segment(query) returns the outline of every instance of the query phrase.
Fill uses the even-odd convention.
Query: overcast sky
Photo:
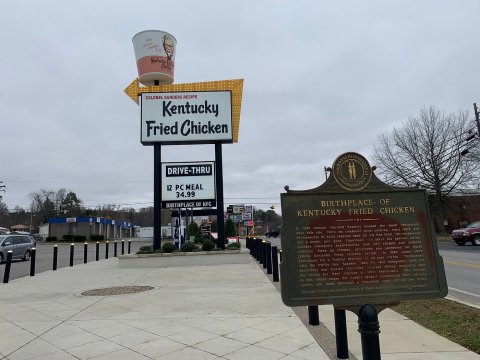
[[[9,208],[30,206],[29,193],[42,189],[56,190],[63,188],[74,191],[88,208],[109,204],[138,208],[153,206],[153,147],[140,144],[140,108],[122,91],[138,76],[131,38],[140,31],[154,29],[167,31],[176,37],[175,83],[236,79],[245,79],[238,143],[223,145],[225,204],[245,203],[264,209],[275,203],[279,209],[280,194],[286,184],[292,189],[310,189],[325,181],[324,166],[331,166],[336,156],[349,151],[360,152],[372,163],[371,149],[379,134],[390,131],[426,106],[434,105],[446,112],[469,110],[473,120],[473,102],[480,102],[480,4],[479,0],[345,1],[260,0],[104,1],[19,0],[2,2],[0,10],[0,80],[0,127],[1,135],[0,176],[7,188],[3,200]],[[162,146],[162,161],[214,161],[214,145]]]

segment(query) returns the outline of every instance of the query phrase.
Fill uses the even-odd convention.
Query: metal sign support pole
[[[224,213],[224,205],[223,182],[222,145],[220,142],[215,142],[216,178],[217,204],[217,217],[218,235],[218,239],[217,246],[224,250],[225,248],[225,236]]]
[[[161,144],[155,144],[154,147],[154,224],[153,251],[157,250],[161,248]]]

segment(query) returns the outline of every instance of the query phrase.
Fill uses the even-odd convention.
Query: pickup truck
[[[268,238],[272,237],[276,238],[276,237],[280,236],[280,230],[272,230],[274,231],[270,231],[265,234],[266,237]]]

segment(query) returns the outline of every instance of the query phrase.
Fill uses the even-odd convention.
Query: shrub
[[[72,235],[66,234],[62,236],[63,240],[69,241],[73,240],[74,236]]]
[[[228,243],[227,250],[237,250],[241,248],[241,244],[239,243],[230,243],[229,245]]]
[[[169,242],[164,244],[163,243],[162,250],[166,253],[171,253],[175,251],[176,249],[176,248],[175,244]]]
[[[202,247],[202,250],[206,251],[210,251],[214,249],[215,248],[215,244],[212,240],[208,239],[204,239]]]
[[[86,240],[86,236],[82,235],[74,235],[73,237],[73,241],[76,242],[85,242]]]
[[[91,234],[90,237],[91,240],[94,241],[103,241],[104,239],[104,235],[100,234]]]
[[[227,237],[231,237],[236,235],[236,231],[234,222],[230,219],[228,219],[225,223],[225,236]]]
[[[138,254],[149,254],[153,253],[152,248],[152,246],[141,246],[137,252],[135,253]]]
[[[49,236],[48,238],[47,236],[45,241],[48,242],[55,242],[57,241],[57,237],[55,236]]]
[[[192,252],[195,248],[196,247],[194,243],[190,241],[188,241],[181,245],[180,251],[181,250],[183,252]]]

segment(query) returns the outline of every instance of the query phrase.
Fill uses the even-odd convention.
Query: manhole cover
[[[112,287],[97,289],[88,290],[81,293],[81,295],[88,296],[106,296],[117,295],[137,293],[152,290],[155,288],[151,286],[120,286],[118,287]]]

